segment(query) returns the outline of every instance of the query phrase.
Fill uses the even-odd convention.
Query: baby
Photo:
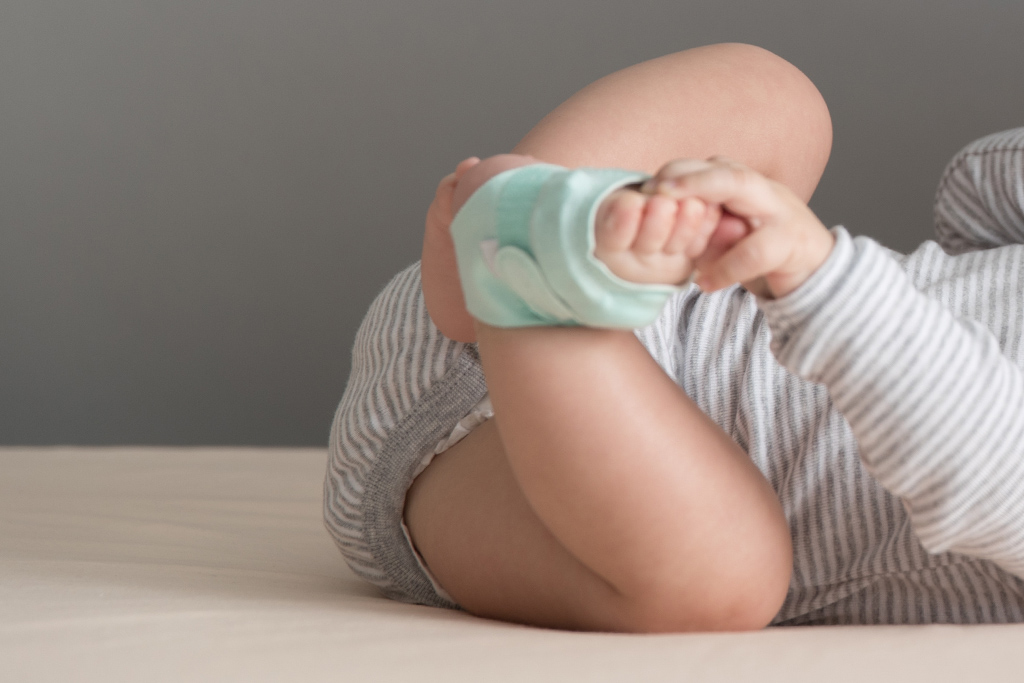
[[[828,112],[810,81],[783,60],[752,46],[720,45],[670,55],[614,73],[577,93],[538,124],[509,155],[465,160],[441,182],[427,216],[422,262],[399,273],[376,299],[357,335],[349,381],[332,427],[324,521],[352,569],[392,598],[538,626],[626,632],[754,629],[773,625],[1024,621],[1024,204],[1024,128],[974,142],[950,163],[937,195],[935,241],[903,256],[836,226],[828,231],[805,205],[828,159]],[[573,307],[487,322],[463,255],[478,259],[484,247],[451,239],[492,184],[536,168],[538,161],[556,168],[640,169],[599,201],[593,216],[593,258],[628,287],[674,288],[654,318],[639,329],[572,324]]]
[[[668,163],[640,186],[631,184],[612,191],[596,208],[594,222],[594,255],[619,278],[636,283],[677,284],[691,278],[695,266],[701,269],[695,283],[706,293],[740,282],[768,299],[787,295],[805,281],[827,259],[835,240],[815,216],[789,189],[730,159],[714,158],[707,161],[684,159]],[[428,214],[422,264],[424,299],[433,321],[446,336],[466,342],[476,340],[479,323],[468,314],[458,282],[450,226],[468,199],[491,179],[510,170],[540,163],[528,155],[505,154],[482,160],[471,158],[459,163],[455,172],[442,180]],[[761,478],[747,469],[736,472],[721,472],[705,481],[703,495],[711,500],[741,489],[752,477],[759,488]],[[715,431],[692,425],[680,436],[700,443],[700,431],[708,431],[703,457],[728,463],[735,452],[734,445],[716,438]],[[778,525],[779,510],[772,500],[766,506],[754,505],[749,514],[765,516],[750,526],[750,534]],[[761,595],[754,599],[729,587],[744,602],[765,603],[764,595],[770,595],[770,612],[775,612],[780,595],[765,591],[762,577],[753,591]],[[788,566],[789,540],[771,532],[761,538],[778,539],[777,548],[767,554]],[[754,542],[737,529],[730,533],[730,542],[749,548]],[[713,572],[722,572],[722,564],[708,563]],[[482,334],[501,332],[483,327]],[[418,529],[411,521],[414,540]],[[729,604],[718,595],[718,604]],[[716,480],[723,490],[715,491]]]

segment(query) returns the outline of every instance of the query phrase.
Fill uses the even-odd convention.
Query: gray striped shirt
[[[780,498],[792,533],[795,561],[790,590],[774,624],[967,623],[1024,621],[1024,293],[1024,127],[984,138],[963,149],[946,169],[936,199],[936,238],[906,256],[835,227],[836,245],[827,262],[793,294],[776,301],[759,300],[738,286],[707,295],[692,287],[676,296],[655,323],[636,334],[659,364],[703,410],[747,451]],[[475,347],[445,339],[430,321],[423,304],[417,263],[396,276],[374,302],[356,336],[351,375],[333,424],[325,492],[325,523],[352,569],[394,599],[438,606],[456,606],[435,584],[412,547],[402,520],[405,492],[441,442],[487,393]]]

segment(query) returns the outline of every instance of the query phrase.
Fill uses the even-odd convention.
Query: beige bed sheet
[[[568,633],[507,625],[454,612],[388,602],[348,571],[323,528],[320,513],[325,451],[312,449],[0,448],[0,681],[748,681],[793,683],[803,681],[1024,681],[1024,626],[804,628],[766,630],[758,633],[649,636]]]

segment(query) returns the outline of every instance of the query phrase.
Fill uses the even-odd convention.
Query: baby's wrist
[[[771,298],[777,299],[788,295],[800,287],[817,272],[828,259],[835,245],[835,236],[822,225],[818,225],[809,233],[810,237],[805,243],[796,265],[782,272],[770,274],[764,277]]]
[[[828,231],[835,242],[825,261],[802,284],[787,295],[776,300],[768,298],[758,298],[758,304],[772,330],[774,351],[788,344],[794,335],[812,325],[832,318],[836,311],[843,310],[851,304],[850,294],[851,278],[858,277],[851,272],[858,250],[848,232],[841,226],[836,226]]]

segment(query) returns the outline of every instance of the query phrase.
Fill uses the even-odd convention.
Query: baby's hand
[[[680,284],[690,277],[695,261],[704,251],[720,217],[717,206],[710,207],[703,201],[694,197],[678,199],[669,196],[645,194],[625,187],[613,193],[599,205],[595,220],[595,256],[617,276],[630,282],[660,284]]]
[[[734,161],[718,157],[706,161],[686,159],[670,162],[645,184],[645,190],[682,201],[697,198],[711,205],[719,205],[728,212],[744,220],[750,232],[735,241],[723,254],[711,260],[701,259],[696,283],[704,291],[715,291],[738,282],[757,295],[770,298],[782,297],[796,289],[825,262],[832,250],[834,238],[808,207],[786,187]]]

